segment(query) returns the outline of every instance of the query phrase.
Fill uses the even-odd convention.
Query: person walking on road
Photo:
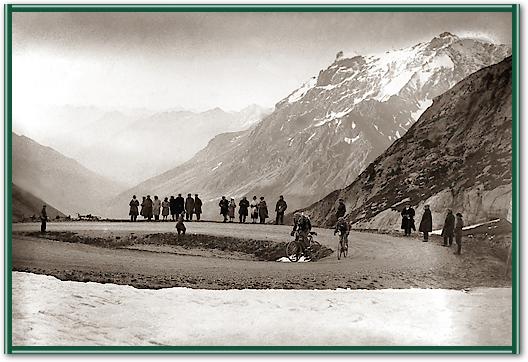
[[[196,220],[199,221],[200,221],[200,219],[202,211],[202,205],[203,205],[201,200],[198,196],[198,194],[195,194],[194,203],[194,212],[196,215]]]
[[[185,201],[185,207],[186,221],[192,221],[192,218],[194,210],[194,200],[191,195],[191,193],[189,193]]]
[[[136,197],[136,195],[133,195],[132,199],[129,204],[130,208],[129,213],[132,223],[133,222],[137,221],[137,217],[139,213],[139,202]]]
[[[246,218],[248,215],[248,209],[250,205],[250,204],[245,195],[239,203],[239,219],[240,223],[244,223],[246,222]]]
[[[462,254],[461,253],[462,241],[462,235],[464,224],[463,220],[462,215],[461,213],[457,213],[456,216],[456,220],[454,232],[455,234],[455,241],[457,245],[457,251],[454,253],[458,255]]]
[[[41,233],[45,233],[46,231],[48,218],[46,209],[46,205],[44,204],[41,210],[40,216],[41,224]]]
[[[429,205],[425,205],[424,208],[424,213],[423,213],[419,228],[419,231],[423,233],[424,238],[423,242],[428,242],[429,232],[433,231],[432,230],[432,216]]]
[[[449,247],[452,245],[454,233],[455,225],[455,218],[451,209],[448,209],[443,228],[442,232],[443,240],[444,240],[443,245],[445,247]]]
[[[275,224],[278,225],[283,225],[284,223],[284,215],[285,211],[287,208],[287,204],[285,200],[284,199],[283,195],[281,195],[280,194],[278,202],[277,200],[275,211],[276,211],[276,217]]]
[[[256,223],[258,218],[258,207],[259,203],[257,199],[257,196],[253,196],[253,198],[250,204],[251,212],[252,223]]]
[[[220,213],[223,217],[223,221],[224,223],[227,222],[227,218],[229,205],[229,201],[224,197],[226,196],[222,196],[222,198],[219,203],[220,211]]]

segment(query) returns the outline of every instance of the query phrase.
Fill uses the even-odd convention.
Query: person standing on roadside
[[[148,194],[146,200],[145,198],[144,207],[144,218],[145,218],[149,221],[153,220],[152,219],[153,213],[153,202],[149,195]]]
[[[159,221],[159,217],[161,210],[161,199],[160,201],[157,195],[154,196],[153,205],[153,213],[154,219],[155,221]]]
[[[260,223],[263,224],[265,223],[265,219],[269,217],[268,212],[267,204],[263,197],[264,196],[260,197],[260,201],[258,205],[258,214],[260,219]]]
[[[419,231],[423,233],[424,238],[423,242],[428,242],[428,238],[429,234],[432,230],[432,216],[429,205],[425,205],[424,208],[424,213],[423,213],[419,228]]]
[[[132,223],[133,222],[137,221],[137,217],[139,213],[139,202],[136,197],[136,195],[133,195],[132,199],[129,204],[130,208],[129,213]]]
[[[175,206],[176,216],[176,220],[178,220],[178,216],[183,213],[184,213],[185,210],[184,205],[185,205],[185,201],[180,192],[177,197],[175,199]]]
[[[170,206],[170,202],[169,202],[167,197],[165,197],[164,200],[161,205],[162,207],[162,216],[164,221],[166,221],[169,214]]]
[[[257,196],[253,196],[253,198],[250,204],[251,212],[252,223],[256,223],[258,218],[258,207],[259,203],[257,199]]]
[[[287,208],[287,204],[285,200],[284,199],[283,195],[281,195],[280,194],[278,202],[277,200],[275,211],[276,211],[276,219],[275,224],[278,225],[283,225],[284,223],[284,215],[285,211]]]
[[[448,209],[443,228],[442,232],[443,240],[444,240],[443,245],[445,247],[449,247],[452,245],[454,233],[455,225],[455,218],[451,209]]]
[[[223,195],[219,203],[220,210],[220,214],[223,216],[223,221],[224,223],[227,222],[227,218],[229,205],[229,201]]]
[[[189,193],[185,201],[185,205],[186,221],[192,221],[192,218],[194,210],[194,200],[191,195],[191,193]]]
[[[177,212],[176,201],[174,197],[175,196],[170,196],[169,205],[171,217],[173,221],[177,221]]]
[[[463,220],[462,215],[461,213],[457,213],[456,216],[456,220],[454,232],[455,236],[455,241],[457,245],[457,251],[453,254],[460,255],[461,253],[462,239],[462,235],[464,224]]]
[[[201,200],[198,196],[198,194],[195,194],[194,203],[194,212],[196,215],[197,222],[198,221],[200,221],[200,219],[202,211],[202,206],[203,204]]]
[[[250,205],[250,204],[245,195],[239,203],[239,219],[240,223],[244,223],[246,222],[246,218],[248,215],[248,209]]]
[[[46,231],[47,224],[48,218],[46,209],[46,205],[44,204],[41,210],[40,216],[41,224],[41,233],[45,233]]]
[[[235,218],[235,214],[236,206],[235,199],[233,198],[232,197],[229,203],[228,208],[229,222],[233,222],[234,218]]]

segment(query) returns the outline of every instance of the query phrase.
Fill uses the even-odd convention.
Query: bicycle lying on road
[[[315,240],[314,240],[313,236],[318,234],[315,232],[311,232],[306,236],[306,240],[307,250],[308,251],[307,255],[304,255],[303,250],[298,232],[296,232],[296,236],[295,240],[289,242],[286,246],[286,255],[288,259],[292,262],[296,262],[300,260],[303,255],[307,259],[316,260],[316,252],[321,248],[321,244]]]

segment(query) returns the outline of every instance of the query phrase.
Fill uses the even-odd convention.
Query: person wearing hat
[[[443,238],[444,242],[443,241],[443,246],[447,247],[452,245],[453,238],[454,234],[455,222],[455,218],[451,209],[448,209],[443,228],[442,233]]]
[[[198,194],[195,194],[194,203],[194,212],[196,215],[197,222],[198,221],[200,221],[200,217],[202,212],[202,204],[203,204],[201,200],[198,196]]]
[[[260,219],[260,223],[263,224],[265,223],[265,219],[269,217],[268,212],[267,204],[263,197],[264,196],[260,197],[260,201],[258,205],[258,214]]]
[[[461,253],[462,233],[464,225],[464,224],[461,213],[457,213],[456,216],[456,220],[455,229],[454,234],[455,232],[455,241],[457,245],[457,250],[454,254],[460,255]]]
[[[41,225],[41,232],[44,233],[46,232],[46,223],[48,220],[47,212],[46,209],[46,205],[43,205],[40,215]]]
[[[346,212],[346,207],[342,198],[341,197],[338,201],[338,204],[336,214],[336,218],[338,219],[341,217],[345,216]]]
[[[129,204],[130,207],[129,211],[129,215],[131,219],[133,222],[137,220],[137,217],[139,213],[139,202],[136,197],[136,195],[133,195],[132,199]]]
[[[195,205],[194,204],[194,200],[191,195],[189,192],[185,201],[185,207],[186,221],[192,221],[192,218],[194,210]]]
[[[423,233],[424,238],[423,242],[428,242],[428,236],[430,231],[431,233],[432,229],[432,216],[429,205],[425,205],[424,208],[424,212],[420,223],[419,230],[419,231]]]
[[[276,213],[276,217],[275,224],[278,225],[278,224],[283,225],[284,223],[284,215],[285,211],[287,208],[287,204],[285,200],[284,199],[283,195],[280,195],[278,200],[276,204],[276,210],[275,208]]]

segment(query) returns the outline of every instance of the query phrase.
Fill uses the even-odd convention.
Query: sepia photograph
[[[5,5],[5,197],[6,353],[87,352],[376,352],[465,352],[518,353],[518,221],[519,95],[518,5],[411,6],[297,5]]]

